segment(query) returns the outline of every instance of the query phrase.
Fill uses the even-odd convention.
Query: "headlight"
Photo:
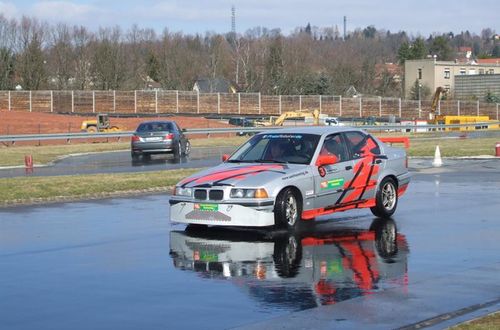
[[[192,197],[192,192],[193,192],[192,188],[190,188],[176,187],[175,191],[175,195],[179,196]]]
[[[233,198],[265,198],[269,197],[265,189],[261,188],[257,189],[232,189],[230,193],[230,197]]]

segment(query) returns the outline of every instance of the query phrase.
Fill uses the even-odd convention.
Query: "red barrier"
[[[496,157],[500,157],[500,142],[497,142],[495,148],[495,155]]]
[[[406,149],[408,149],[410,145],[410,142],[408,137],[380,137],[379,140],[385,143],[402,143],[404,144]]]

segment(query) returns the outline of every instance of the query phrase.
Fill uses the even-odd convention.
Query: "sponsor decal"
[[[331,180],[327,181],[324,181],[320,183],[320,188],[323,190],[337,188],[343,186],[344,182],[344,178],[338,178],[336,179]]]
[[[218,255],[214,253],[206,251],[194,251],[193,255],[193,259],[196,261],[215,262],[219,261],[218,260]]]
[[[308,171],[304,171],[302,172],[296,173],[282,178],[282,180],[286,180],[294,178],[308,174]]]
[[[262,172],[268,171],[281,172],[280,170],[284,170],[286,166],[279,164],[267,164],[265,165],[253,165],[240,167],[234,167],[217,172],[213,172],[203,176],[199,177],[193,177],[182,180],[178,185],[183,186],[183,187],[190,183],[199,184],[208,183],[206,182],[218,183],[230,179],[236,179],[240,180],[245,178],[249,176],[256,175]]]
[[[292,134],[267,134],[263,136],[263,139],[301,139],[302,137],[302,135]]]
[[[342,261],[341,259],[337,259],[337,260],[330,261],[328,264],[328,273],[331,274],[341,274],[343,271]]]
[[[194,208],[195,210],[206,211],[210,211],[214,212],[218,211],[218,204],[194,204]]]
[[[321,177],[327,176],[326,175],[326,171],[324,167],[323,166],[319,166],[321,167],[318,167],[318,172]]]
[[[314,195],[314,190],[309,190],[305,192],[306,197],[307,196]]]

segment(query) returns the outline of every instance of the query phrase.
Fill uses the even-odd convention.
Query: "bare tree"
[[[15,60],[15,55],[14,51],[15,47],[17,25],[14,20],[9,21],[2,15],[0,15],[0,90],[12,89],[14,81],[13,81],[15,70],[14,72]]]
[[[74,26],[72,33],[72,42],[74,49],[74,60],[73,64],[74,70],[74,77],[71,79],[73,88],[82,90],[86,90],[92,88],[92,78],[91,65],[92,67],[91,59],[91,43],[95,38],[89,33],[85,27],[79,26]]]
[[[71,84],[71,78],[75,76],[74,61],[75,63],[75,55],[71,41],[72,38],[70,28],[65,24],[61,23],[52,28],[49,38],[50,42],[49,43],[50,48],[48,52],[48,64],[51,69],[53,76],[49,77],[49,86],[56,89],[68,89]]]
[[[94,75],[94,86],[98,89],[107,90],[120,89],[126,77],[125,72],[126,66],[123,48],[121,41],[122,32],[118,26],[112,29],[99,29],[97,40],[94,40],[92,64],[93,66],[92,71]]]
[[[21,79],[22,88],[29,90],[36,90],[44,86],[47,79],[45,66],[46,62],[43,51],[43,47],[48,27],[46,23],[42,23],[34,18],[23,17],[18,27],[19,34],[18,43],[18,57],[16,63],[16,70]]]

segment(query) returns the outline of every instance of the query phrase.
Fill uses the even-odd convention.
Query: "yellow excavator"
[[[313,118],[314,125],[319,125],[319,114],[320,116],[319,110],[315,109],[312,111],[308,110],[304,110],[294,111],[285,112],[276,118],[270,117],[270,120],[259,120],[255,121],[255,126],[282,126],[286,119],[295,118]]]
[[[447,91],[442,87],[437,87],[432,100],[428,123],[431,124],[439,124],[443,125],[456,124],[466,124],[483,123],[474,126],[458,127],[449,128],[445,128],[446,131],[466,131],[473,130],[494,128],[498,128],[499,125],[490,125],[486,123],[495,121],[490,120],[489,116],[478,116],[456,115],[436,115],[436,109],[440,99],[441,95]]]
[[[445,89],[442,87],[437,87],[432,100],[431,106],[431,110],[429,113],[429,121],[431,121],[435,120],[435,115],[436,109],[442,94],[445,93]]]
[[[83,121],[81,125],[81,131],[90,133],[101,132],[113,132],[122,131],[122,127],[111,125],[109,117],[107,114],[98,114],[95,119]]]

